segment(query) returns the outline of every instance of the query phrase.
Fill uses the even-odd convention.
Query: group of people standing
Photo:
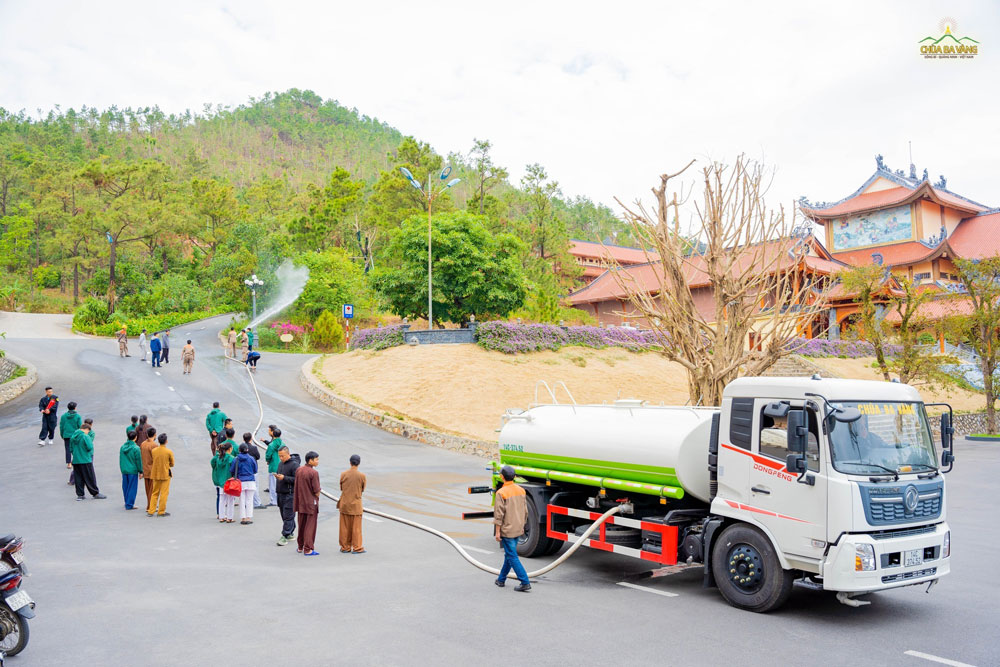
[[[315,545],[321,487],[318,474],[319,454],[313,451],[306,453],[304,462],[283,443],[281,429],[275,424],[268,425],[269,439],[265,440],[264,462],[267,466],[269,504],[263,505],[254,502],[255,494],[259,499],[257,482],[259,453],[251,432],[245,432],[239,445],[233,440],[235,433],[232,423],[216,401],[206,417],[205,424],[210,437],[212,481],[216,489],[216,515],[220,523],[231,524],[235,522],[235,506],[240,505],[240,525],[252,525],[254,509],[278,506],[282,520],[281,535],[277,542],[278,547],[288,545],[296,533],[296,518],[298,519],[297,552],[309,556],[318,556]],[[342,553],[364,553],[361,525],[362,499],[367,477],[359,471],[360,457],[355,454],[350,459],[351,468],[341,475],[341,497],[337,504],[341,514],[340,544]]]
[[[142,354],[141,362],[145,362],[147,358],[147,342],[149,351],[151,355],[151,366],[155,368],[162,367],[163,362],[169,364],[170,340],[170,329],[153,333],[147,341],[147,329],[142,329],[138,339],[138,344]],[[183,374],[190,374],[193,367],[195,352],[192,342],[189,338],[181,352]],[[127,328],[123,325],[116,335],[119,346],[120,357],[131,357],[128,351],[128,339]]]
[[[252,434],[246,431],[237,449],[232,422],[215,402],[205,421],[211,440],[212,458],[210,462],[216,493],[216,514],[220,523],[234,523],[235,507],[239,499],[241,525],[253,524],[253,509],[278,506],[283,524],[277,546],[286,546],[296,536],[297,552],[309,556],[318,556],[315,546],[321,488],[318,471],[319,454],[314,451],[306,453],[304,462],[283,443],[280,428],[273,424],[268,426],[269,439],[265,440],[264,461],[267,467],[269,504],[261,505],[257,485],[258,463],[260,455]],[[167,433],[158,433],[146,415],[133,415],[125,431],[125,440],[118,451],[125,510],[135,510],[140,480],[144,482],[146,516],[170,517],[167,506],[175,461]],[[79,415],[77,402],[69,402],[65,414],[58,418],[59,400],[52,387],[47,387],[38,404],[43,424],[38,445],[52,444],[56,425],[64,441],[67,467],[71,471],[69,483],[75,487],[78,502],[84,500],[86,491],[95,499],[106,499],[99,489],[94,464],[94,419]],[[361,457],[355,453],[349,458],[350,467],[340,475],[341,495],[337,503],[340,516],[340,553],[365,553],[362,538],[362,498],[368,480],[360,470]]]
[[[168,447],[168,436],[164,433],[157,435],[156,429],[149,423],[146,415],[132,417],[125,431],[125,442],[120,446],[119,457],[124,505],[126,510],[136,509],[135,504],[139,478],[145,481],[147,515],[169,516],[166,507],[174,462],[173,452]],[[75,487],[77,501],[84,501],[86,491],[95,499],[105,499],[99,488],[93,463],[96,437],[93,418],[83,418],[77,410],[78,404],[72,400],[67,406],[67,410],[58,421],[60,435],[64,441],[66,467],[71,470],[68,484]],[[46,393],[39,403],[44,429],[48,432],[58,410],[59,400],[50,387],[46,387]]]

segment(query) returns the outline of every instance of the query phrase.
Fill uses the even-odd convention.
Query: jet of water
[[[304,266],[296,266],[289,260],[285,260],[276,271],[278,290],[269,307],[253,320],[248,326],[253,328],[270,318],[276,315],[289,306],[297,299],[302,292],[309,276],[309,268]]]

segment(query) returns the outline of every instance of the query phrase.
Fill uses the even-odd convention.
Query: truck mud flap
[[[724,524],[721,519],[712,519],[707,521],[703,532],[704,536],[703,541],[704,567],[703,588],[715,588],[716,584],[712,570],[711,556],[712,544],[714,540],[715,534]]]

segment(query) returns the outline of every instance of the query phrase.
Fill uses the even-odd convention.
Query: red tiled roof
[[[819,217],[836,217],[860,211],[880,208],[902,203],[914,194],[914,190],[902,186],[889,189],[861,194],[828,208],[813,208],[803,207],[803,211]]]
[[[1000,255],[1000,210],[986,215],[979,215],[962,220],[951,236],[947,240],[947,244],[952,250],[954,254],[961,258],[976,259]]]
[[[917,317],[935,320],[956,315],[969,315],[972,311],[972,305],[968,297],[950,297],[927,301],[917,308]],[[891,324],[898,324],[902,321],[897,310],[889,310],[884,319]]]
[[[854,266],[873,264],[872,254],[876,252],[882,254],[884,266],[893,266],[912,263],[924,259],[936,250],[914,241],[889,245],[872,247],[855,250],[834,253],[833,257],[839,261]]]
[[[603,260],[613,259],[622,264],[636,264],[648,262],[656,253],[652,253],[649,257],[642,249],[603,244],[576,240],[571,240],[570,254],[574,256],[596,258]]]
[[[831,218],[903,204],[925,196],[934,201],[960,210],[980,212],[986,210],[986,207],[971,202],[944,190],[935,188],[926,181],[914,188],[900,186],[879,191],[862,193],[827,208],[802,206],[803,212],[817,218]]]
[[[623,300],[628,298],[627,290],[623,290],[612,271],[607,271],[593,282],[568,296],[570,304],[591,303],[609,300]],[[621,282],[635,289],[654,293],[659,291],[663,281],[662,264],[658,261],[624,267],[620,271]],[[782,267],[791,263],[791,258],[786,254],[787,261],[776,257],[773,253],[783,251],[788,245],[771,242],[761,252],[743,255],[735,270],[742,271],[748,263],[756,260],[763,264]],[[700,255],[691,256],[685,268],[688,288],[704,287],[709,285],[708,275],[704,269],[704,260]],[[806,266],[818,273],[831,274],[843,269],[843,265],[837,262],[811,256],[804,256]]]

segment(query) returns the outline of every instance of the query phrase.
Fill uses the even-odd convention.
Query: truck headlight
[[[942,550],[942,557],[946,558],[950,557],[950,530],[945,533]]]
[[[873,545],[867,544],[856,544],[855,571],[872,571],[876,570],[874,549]]]

